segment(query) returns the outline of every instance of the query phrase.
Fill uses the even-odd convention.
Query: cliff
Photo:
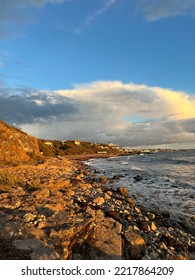
[[[27,134],[22,131],[7,124],[2,121],[0,121],[0,161],[4,163],[13,163],[26,162],[30,160],[31,158],[40,154],[39,149],[38,140],[34,137]]]

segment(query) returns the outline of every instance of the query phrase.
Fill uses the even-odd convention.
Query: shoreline
[[[195,240],[189,227],[180,225],[175,221],[171,220],[168,213],[155,212],[144,207],[138,206],[125,187],[112,188],[112,184],[104,185],[111,179],[104,176],[98,177],[94,170],[81,161],[94,158],[94,155],[76,155],[67,157],[45,159],[45,162],[34,165],[27,164],[14,167],[0,168],[0,172],[9,172],[16,180],[9,186],[5,184],[0,186],[0,213],[2,218],[0,222],[0,243],[2,250],[0,254],[0,259],[38,259],[42,260],[59,259],[67,260],[72,259],[76,260],[93,259],[143,259],[147,260],[164,259],[195,259]]]
[[[127,156],[130,154],[79,154],[77,155],[67,155],[63,156],[64,159],[72,161],[73,160],[83,161],[91,159],[102,158],[108,158],[122,156]]]

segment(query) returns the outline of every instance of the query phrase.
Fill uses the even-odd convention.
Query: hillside
[[[26,162],[35,157],[39,155],[40,155],[38,141],[35,137],[31,136],[24,132],[7,124],[2,121],[0,121],[0,162],[7,163],[11,163],[15,164],[21,162]]]
[[[84,142],[69,140],[65,142],[66,141],[61,141],[53,140],[55,141],[50,140],[48,141],[41,139],[38,140],[40,151],[44,156],[56,156],[71,155],[92,154],[117,154],[124,153],[124,149],[118,146],[113,144],[109,145],[96,143]]]

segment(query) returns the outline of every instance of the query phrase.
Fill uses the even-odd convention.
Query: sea
[[[145,153],[140,155],[122,156],[103,159],[91,159],[86,162],[85,163],[95,169],[99,177],[103,175],[111,179],[115,176],[119,176],[119,179],[114,180],[113,187],[114,188],[121,186],[125,187],[129,190],[129,194],[134,197],[138,205],[142,205],[155,210],[163,212],[169,212],[170,215],[174,220],[182,222],[190,222],[194,227],[195,211],[195,150],[183,150],[159,152]]]

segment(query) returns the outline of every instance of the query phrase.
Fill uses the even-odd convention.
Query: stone
[[[50,190],[45,188],[45,189],[38,191],[37,191],[33,193],[36,197],[36,199],[41,199],[48,198],[50,195]]]
[[[26,213],[23,217],[23,221],[26,223],[33,222],[35,219],[36,217],[37,216],[31,213]]]
[[[110,260],[118,259],[122,259],[122,241],[121,237],[122,225],[118,222],[111,218],[104,218],[103,215],[100,215],[95,219],[96,225],[93,229],[93,234],[91,234],[89,238],[85,241],[85,246],[87,246],[86,254],[87,254],[84,258],[97,260],[98,259],[112,259]]]
[[[155,218],[155,214],[148,212],[147,211],[147,215],[149,219],[150,220],[154,220]]]
[[[28,234],[29,235],[33,235],[36,239],[40,239],[44,237],[45,237],[45,233],[44,230],[43,230],[39,228],[33,227],[29,229]]]
[[[110,200],[111,198],[111,196],[106,193],[104,197],[105,200]]]
[[[140,213],[141,212],[139,208],[137,207],[134,208],[135,212]]]
[[[164,250],[167,250],[168,249],[164,242],[161,242],[160,244],[160,248]]]
[[[141,236],[136,233],[132,232],[127,232],[124,234],[125,248],[125,253],[128,259],[139,259],[141,258],[141,254],[146,247],[145,241],[144,240]]]
[[[0,203],[0,207],[13,210],[18,208],[20,207],[22,203],[20,199],[16,196],[17,197],[13,197],[5,199],[4,200],[4,201]]]
[[[159,254],[155,252],[151,252],[150,255],[151,259],[153,260],[157,260],[159,258]]]
[[[9,239],[15,237],[15,238],[20,237],[26,237],[27,233],[25,228],[20,221],[13,221],[15,220],[8,222],[1,228],[0,229],[0,238],[7,239]]]
[[[128,190],[124,187],[121,186],[117,188],[117,191],[124,197],[128,197],[129,195],[129,194]]]
[[[142,179],[143,181],[143,177],[139,175],[136,175],[133,179],[137,182],[141,181]]]
[[[135,200],[132,198],[128,198],[128,203],[132,206],[136,205],[135,204]]]
[[[15,163],[26,162],[30,160],[31,159],[31,155],[40,155],[39,147],[37,139],[20,130],[5,123],[1,121],[0,122],[0,162],[11,163]]]
[[[151,230],[154,231],[157,229],[157,228],[154,222],[150,222],[149,225]]]
[[[44,242],[39,240],[31,239],[26,239],[24,240],[14,240],[12,244],[16,249],[22,250],[26,250],[33,253],[30,254],[31,261],[32,260],[59,260],[59,255]]]
[[[104,176],[100,176],[99,179],[102,184],[105,184],[107,182],[107,178]]]
[[[93,202],[95,204],[99,206],[103,204],[104,202],[104,198],[102,197],[98,197],[94,199]]]

